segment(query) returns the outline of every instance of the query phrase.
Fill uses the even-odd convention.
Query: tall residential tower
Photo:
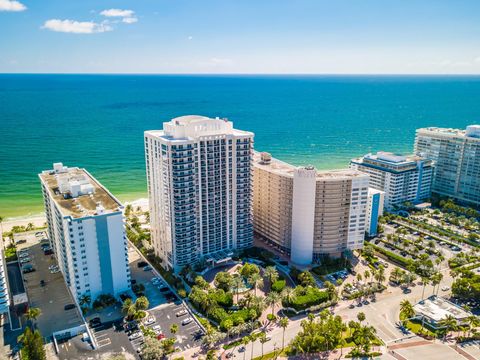
[[[385,208],[390,209],[395,206],[403,205],[405,202],[418,203],[430,197],[433,172],[433,161],[416,155],[409,155],[405,156],[388,152],[377,152],[377,154],[368,154],[360,158],[351,160],[350,168],[366,173],[370,176],[370,187],[385,192],[384,196]]]
[[[89,295],[92,301],[101,294],[109,294],[116,296],[130,289],[130,272],[128,258],[127,241],[124,226],[123,205],[89,173],[85,169],[64,167],[61,163],[55,163],[52,170],[43,171],[39,176],[42,186],[50,242],[55,254],[60,269],[69,288],[77,301],[84,295]]]
[[[435,171],[432,192],[442,196],[453,198],[461,202],[476,206],[480,206],[480,125],[471,125],[465,130],[432,127],[419,129],[416,131],[415,152],[435,160]]]
[[[253,178],[254,230],[268,242],[290,255],[293,262],[300,265],[306,265],[321,261],[322,256],[340,256],[344,251],[362,248],[366,226],[369,175],[353,170],[316,171],[313,167],[296,167],[273,158],[267,153],[255,152]]]
[[[163,124],[163,130],[145,131],[145,146],[146,168],[150,207],[151,230],[155,253],[162,259],[165,265],[177,271],[186,265],[191,264],[203,259],[209,262],[217,263],[230,257],[233,250],[249,247],[253,244],[253,231],[251,215],[251,168],[254,133],[233,129],[233,123],[226,119],[212,118],[194,115],[176,118]]]

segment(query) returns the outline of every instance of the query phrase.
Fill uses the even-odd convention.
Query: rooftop
[[[480,138],[480,125],[469,125],[465,130],[461,129],[448,128],[430,127],[423,128],[417,129],[417,132],[427,132],[436,133],[449,136],[468,137],[476,138]]]
[[[192,140],[201,137],[224,135],[247,136],[253,136],[253,133],[232,128],[234,123],[225,118],[211,118],[199,115],[187,115],[172,119],[171,121],[163,123],[163,130],[152,130],[144,132],[152,136],[164,138],[165,140],[172,141],[179,141]]]
[[[470,313],[464,310],[460,307],[449,301],[445,299],[440,297],[433,296],[429,298],[414,305],[414,309],[417,315],[423,315],[437,322],[443,319],[449,315],[453,316],[457,321],[464,319],[471,315]]]
[[[48,190],[63,215],[75,218],[79,218],[121,211],[123,205],[92,176],[84,169],[76,168],[67,168],[60,163],[54,165],[55,170],[47,170],[42,172],[39,176],[42,182]]]
[[[254,151],[253,158],[254,166],[266,171],[293,178],[295,170],[300,168],[272,157],[269,153]],[[358,177],[365,177],[366,175],[358,171],[350,169],[336,169],[338,170],[316,171],[316,179],[321,180],[336,179],[334,180],[347,179]],[[306,168],[314,168],[311,166],[307,166]]]

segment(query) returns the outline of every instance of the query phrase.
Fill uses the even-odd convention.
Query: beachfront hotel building
[[[123,205],[86,170],[75,167],[69,168],[60,163],[55,163],[52,170],[43,171],[39,176],[41,182],[48,228],[49,239],[60,269],[70,290],[77,301],[84,295],[90,296],[93,302],[100,294],[109,294],[116,296],[130,289],[130,271],[128,259],[128,252],[123,213]]]
[[[384,192],[384,204],[386,209],[391,209],[396,206],[402,206],[404,203],[409,202],[414,204],[419,203],[429,198],[431,194],[431,186],[433,174],[433,160],[416,155],[400,155],[387,152],[378,152],[375,154],[368,154],[360,158],[351,160],[350,166],[351,168],[362,172],[370,176],[370,187]]]
[[[146,168],[150,210],[151,231],[155,254],[161,258],[164,265],[177,271],[187,265],[192,265],[201,260],[215,264],[226,260],[232,256],[234,250],[250,247],[253,243],[253,230],[251,214],[251,169],[254,133],[235,129],[232,122],[224,119],[191,115],[175,118],[168,122],[163,123],[163,130],[145,131],[145,146]]]
[[[299,265],[307,265],[320,262],[324,255],[336,257],[341,256],[344,251],[362,248],[366,226],[369,175],[350,169],[327,171],[318,171],[311,166],[297,167],[274,158],[270,154],[255,152],[253,166],[253,212],[254,230],[264,241],[290,255],[292,262]]]
[[[427,157],[434,160],[435,164],[435,170],[433,180],[432,192],[438,195],[455,199],[460,202],[475,206],[480,206],[480,125],[470,125],[465,130],[433,127],[417,129],[416,134],[415,145],[414,149],[416,153]]]
[[[7,280],[7,269],[4,255],[4,251],[3,244],[0,244],[0,315],[9,312],[10,299]],[[3,239],[1,229],[0,231],[0,239]]]
[[[378,221],[379,217],[383,215],[384,206],[385,192],[383,191],[372,188],[369,188],[368,191],[367,221],[366,226],[366,232],[368,236],[372,237],[378,235]]]

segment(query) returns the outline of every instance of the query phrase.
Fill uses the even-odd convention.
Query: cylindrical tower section
[[[293,190],[292,223],[291,256],[292,262],[299,265],[308,265],[312,263],[313,251],[313,244],[315,209],[316,179],[316,171],[313,167],[297,168],[294,173]]]

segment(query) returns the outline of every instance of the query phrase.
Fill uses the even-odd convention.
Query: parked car
[[[160,340],[164,339],[165,337],[166,336],[162,333],[160,333],[157,335],[157,339]]]
[[[53,250],[50,248],[45,250],[44,251],[44,255],[51,255],[53,254]]]
[[[26,257],[21,259],[20,258],[20,263],[24,264],[28,262],[30,262],[31,258],[30,260],[30,257]]]
[[[51,274],[55,274],[60,272],[60,270],[57,266],[57,268],[51,269],[50,272]]]
[[[22,271],[24,274],[27,273],[34,272],[35,270],[31,264],[26,264],[22,266]]]
[[[29,255],[29,253],[27,252],[19,252],[18,256],[21,258],[28,257]]]
[[[161,333],[161,326],[159,325],[154,325],[152,328],[152,329],[155,333],[157,335]]]
[[[41,280],[40,282],[40,286],[43,287],[44,287],[46,283],[45,284],[45,280]]]
[[[190,324],[193,320],[193,318],[189,317],[187,318],[183,320],[182,320],[181,324],[185,326],[186,325]]]
[[[68,304],[64,306],[64,310],[71,310],[75,308],[75,305],[73,304]]]
[[[152,315],[150,315],[145,319],[144,324],[145,325],[151,325],[151,324],[155,323],[156,320],[154,316]]]
[[[188,313],[186,309],[182,309],[182,310],[176,313],[176,317],[180,317],[186,315]]]
[[[141,331],[137,331],[133,333],[128,337],[129,339],[130,340],[134,340],[139,338],[143,336],[142,332]]]
[[[98,317],[96,317],[94,318],[89,321],[89,325],[91,328],[95,328],[101,326],[102,324],[101,319]]]
[[[146,266],[142,268],[144,269],[142,270],[147,271],[151,271],[153,268],[149,265]]]
[[[445,286],[440,289],[443,291],[447,291],[451,289],[447,286]]]
[[[137,267],[140,268],[144,267],[148,265],[148,263],[144,261],[141,261],[137,263]]]

